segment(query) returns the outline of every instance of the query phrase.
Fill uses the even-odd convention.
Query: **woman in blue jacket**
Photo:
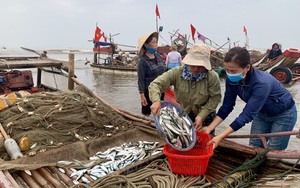
[[[229,126],[226,130],[212,139],[209,144],[213,143],[215,149],[222,139],[231,133],[241,128],[247,123],[252,121],[251,134],[259,134],[280,132],[291,131],[295,125],[297,118],[297,112],[294,100],[288,90],[283,87],[281,83],[268,73],[263,71],[258,70],[252,67],[249,52],[245,49],[240,47],[236,47],[229,50],[224,59],[224,67],[227,73],[226,88],[224,99],[215,119],[210,125],[201,129],[202,132],[208,133],[219,125],[233,110],[237,96],[239,96],[246,104],[242,112]],[[290,137],[291,136],[284,136],[280,137],[273,137],[267,138],[268,147],[278,150],[286,150]],[[253,146],[264,147],[261,138],[250,138],[249,145]]]

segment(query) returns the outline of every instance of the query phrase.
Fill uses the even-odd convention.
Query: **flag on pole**
[[[198,32],[197,33],[197,37],[198,39],[203,41],[205,44],[206,37],[202,35]]]
[[[181,38],[186,39],[186,37],[179,33],[178,34],[178,38]]]
[[[191,24],[190,25],[191,29],[192,39],[195,40],[195,37],[194,36],[196,31],[195,27]]]
[[[247,34],[247,30],[245,26],[244,25],[243,30],[245,34],[246,36]]]
[[[101,31],[101,30],[97,25],[96,27],[94,39],[94,42],[99,42],[102,36]]]
[[[157,3],[156,6],[155,12],[157,17],[159,17],[160,20],[160,15]]]

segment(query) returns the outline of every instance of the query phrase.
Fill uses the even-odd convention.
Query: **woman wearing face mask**
[[[224,99],[215,119],[209,126],[202,128],[202,131],[207,133],[216,128],[232,111],[235,105],[236,97],[239,96],[246,104],[243,110],[240,114],[229,126],[226,130],[212,139],[209,144],[213,143],[215,148],[224,137],[241,128],[247,123],[252,121],[251,134],[259,134],[291,131],[296,123],[297,117],[297,112],[294,100],[288,90],[283,87],[281,83],[276,80],[273,76],[266,72],[258,70],[252,67],[249,53],[245,48],[236,47],[229,50],[224,59],[224,67],[227,73],[226,88]],[[267,139],[269,148],[270,147],[277,150],[283,150],[287,147],[290,136],[286,136],[282,137],[271,137]],[[249,142],[250,146],[264,147],[260,138],[251,138]]]
[[[161,97],[160,93],[165,92],[172,84],[174,87],[174,91],[176,100],[180,105],[180,106],[189,116],[194,123],[196,131],[200,130],[202,126],[206,126],[210,124],[215,116],[215,111],[221,100],[221,93],[219,77],[215,71],[211,69],[210,58],[210,49],[204,44],[194,44],[191,48],[188,53],[182,61],[185,65],[173,68],[156,78],[149,86],[149,92],[150,98],[153,103],[151,107],[152,114],[158,114],[161,108],[160,97]]]
[[[138,76],[138,87],[140,95],[142,108],[142,112],[145,116],[149,116],[151,113],[150,107],[152,103],[149,98],[149,94],[148,87],[151,82],[158,76],[164,73],[164,65],[162,59],[159,54],[156,53],[157,49],[158,33],[154,32],[139,38],[138,43],[138,54],[140,58],[138,62],[137,70]],[[163,92],[160,96],[163,101],[164,96]]]

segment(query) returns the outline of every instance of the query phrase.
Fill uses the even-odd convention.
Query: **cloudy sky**
[[[92,39],[94,35],[96,24],[108,35],[114,35],[120,33],[113,38],[116,43],[128,45],[137,46],[137,41],[139,37],[156,30],[156,24],[155,5],[158,4],[160,14],[159,25],[164,26],[159,43],[170,43],[170,32],[178,31],[183,34],[191,35],[190,24],[194,26],[198,32],[220,45],[227,43],[227,37],[241,46],[244,46],[245,40],[245,35],[243,31],[243,26],[246,26],[248,34],[250,48],[255,49],[265,49],[270,47],[274,42],[278,42],[282,44],[283,49],[290,48],[300,48],[300,27],[299,23],[300,13],[300,0],[215,0],[211,1],[207,0],[162,0],[158,1],[144,0],[33,0],[26,1],[22,0],[2,0],[0,3],[1,8],[0,15],[0,47],[13,48],[18,48],[22,46],[39,50],[46,49],[81,49],[88,50],[92,48]],[[197,39],[196,42],[202,42]]]

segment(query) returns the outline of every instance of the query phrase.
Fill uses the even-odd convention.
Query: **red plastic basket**
[[[168,159],[172,172],[177,174],[190,175],[200,175],[205,174],[208,164],[209,159],[213,154],[213,147],[212,145],[206,146],[206,145],[211,139],[210,135],[205,133],[199,132],[197,132],[197,139],[195,145],[191,150],[185,151],[181,151],[173,149],[172,147],[167,144],[164,145],[164,153],[168,158]]]

